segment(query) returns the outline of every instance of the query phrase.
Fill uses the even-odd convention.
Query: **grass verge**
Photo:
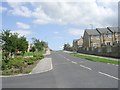
[[[96,57],[83,55],[81,54],[73,54],[73,53],[70,55],[75,56],[85,59],[92,61],[99,62],[107,63],[114,64],[118,64],[116,65],[120,64],[120,61],[111,60],[103,58]]]
[[[26,56],[30,56],[43,54],[46,52],[42,51],[40,52],[27,52],[23,55]]]
[[[30,73],[32,70],[36,65],[39,61],[40,60],[44,58],[44,57],[41,52],[37,52],[37,53],[32,56],[34,57],[23,58],[25,57],[18,57],[12,58],[8,61],[2,60],[2,68],[1,66],[2,71],[2,75],[14,75],[19,74],[23,73],[21,74]]]

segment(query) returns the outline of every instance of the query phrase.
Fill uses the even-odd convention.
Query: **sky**
[[[7,29],[12,30],[10,31],[14,33],[17,32],[21,36],[25,35],[30,44],[32,42],[32,37],[48,42],[50,48],[54,50],[59,50],[63,48],[64,43],[70,43],[72,46],[73,39],[79,39],[82,35],[83,37],[84,31],[85,29],[98,28],[104,28],[110,26],[117,26],[118,24],[118,0],[70,0],[53,0],[55,1],[49,0],[43,0],[45,1],[39,0],[17,0],[17,2],[14,0],[5,0],[0,3],[0,30]]]

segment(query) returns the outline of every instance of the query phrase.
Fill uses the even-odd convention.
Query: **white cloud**
[[[35,21],[37,21],[37,24],[42,24],[40,23],[46,24],[50,23],[61,24],[72,24],[84,26],[91,24],[92,24],[97,27],[97,26],[101,26],[116,25],[117,23],[117,9],[115,10],[113,9],[117,8],[117,1],[116,3],[115,1],[113,5],[110,1],[110,3],[108,2],[110,5],[106,4],[104,6],[102,2],[102,5],[98,5],[99,3],[98,1],[97,4],[95,0],[90,1],[92,2],[54,2],[50,3],[46,2],[38,3],[33,3],[36,8],[38,8],[38,11],[35,11],[33,16],[35,16]],[[112,8],[112,5],[114,6],[116,6],[115,8]]]
[[[22,7],[13,8],[15,9],[8,11],[14,15],[16,15],[26,17],[31,17],[31,12],[27,7],[21,6]]]
[[[92,0],[44,0],[44,2],[59,2],[57,1],[66,2],[91,2]],[[8,2],[43,2],[43,0],[15,0],[17,1],[13,0],[5,0]],[[118,2],[120,0],[97,0],[97,1],[101,2],[105,2],[103,1],[108,2]],[[96,0],[93,0],[94,1]],[[3,0],[3,2],[4,2],[4,1]]]
[[[75,29],[77,28],[72,28],[68,30],[68,34],[75,36],[79,36],[79,37],[83,35],[84,31],[85,30]]]
[[[5,7],[0,6],[0,13],[1,13],[7,10],[7,8]]]
[[[90,0],[84,0],[86,1],[74,2],[61,2],[63,1],[55,2],[33,2],[29,3],[33,9],[34,10],[32,10],[24,5],[26,5],[26,3],[21,3],[15,2],[17,3],[10,3],[9,1],[9,4],[13,9],[9,11],[14,15],[17,15],[26,17],[30,17],[33,18],[33,23],[38,24],[61,24],[63,25],[68,24],[72,24],[86,27],[87,26],[90,24],[93,24],[94,27],[98,27],[103,26],[101,27],[108,26],[113,26],[117,25],[117,14],[118,16],[117,7],[117,0],[113,0],[115,1],[113,2],[110,0],[106,0],[108,1],[104,3],[104,1],[102,2],[99,1],[101,0],[94,0],[88,1]]]
[[[9,10],[9,14],[10,13],[13,15],[27,17],[31,17],[32,12],[29,8],[24,5],[28,4],[24,2],[8,2],[9,5],[12,9]],[[8,0],[8,1],[9,1],[10,0]]]
[[[16,24],[18,28],[23,29],[29,29],[31,27],[29,25],[21,22],[17,22]]]
[[[20,37],[21,36],[28,36],[32,34],[33,33],[29,30],[18,30],[14,31],[10,31],[13,33],[18,33]]]

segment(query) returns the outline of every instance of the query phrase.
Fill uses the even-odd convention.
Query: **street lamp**
[[[90,28],[93,29],[93,24],[88,24],[92,27]]]

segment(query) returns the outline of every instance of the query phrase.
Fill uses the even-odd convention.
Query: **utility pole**
[[[92,30],[93,28],[93,24],[90,24],[91,28]]]

